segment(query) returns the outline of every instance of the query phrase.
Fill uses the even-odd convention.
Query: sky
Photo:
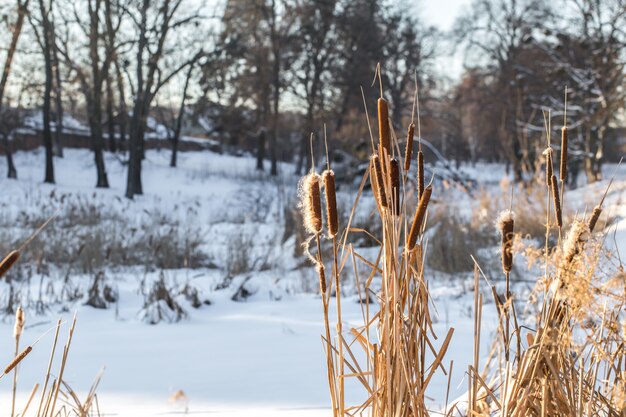
[[[442,30],[450,30],[455,20],[463,8],[470,5],[471,0],[422,0],[415,5],[419,14],[428,24],[436,26]]]

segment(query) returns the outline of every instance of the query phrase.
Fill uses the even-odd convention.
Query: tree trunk
[[[61,78],[59,65],[58,52],[55,35],[53,30],[52,36],[54,41],[52,46],[53,48],[51,55],[53,61],[53,65],[55,80],[54,84],[55,98],[56,123],[55,134],[55,155],[62,158],[63,156],[62,138],[63,130],[63,119],[64,115],[61,92],[62,94]]]
[[[10,146],[10,142],[7,136],[3,134],[3,143],[6,156],[7,160],[7,168],[8,166],[7,178],[16,179],[17,177],[17,173],[16,169],[14,165],[12,154]]]
[[[266,135],[265,128],[262,128],[258,134],[257,143],[257,164],[256,169],[260,171],[264,171],[264,157],[265,149]]]
[[[142,147],[141,140],[142,142],[141,115],[140,116],[141,110],[140,99],[136,97],[133,109],[133,113],[130,121],[129,144],[129,163],[127,181],[126,197],[131,199],[135,195],[142,195],[142,190],[141,177]]]
[[[109,70],[106,74],[106,104],[107,118],[108,136],[109,150],[113,153],[117,152],[117,148],[115,130],[114,120],[113,101],[113,93],[111,84],[112,82]]]
[[[51,57],[50,34],[50,29],[45,27],[44,28],[44,42],[45,46],[44,50],[45,72],[45,79],[44,100],[42,112],[43,112],[43,141],[45,149],[45,174],[44,183],[55,183],[53,163],[53,142],[51,129],[50,125],[51,121],[51,96],[53,76]]]
[[[94,153],[94,157],[97,173],[97,188],[109,188],[108,176],[107,176],[103,154],[104,144],[102,122],[101,93],[95,89],[89,104],[89,119],[91,134],[92,145]]]

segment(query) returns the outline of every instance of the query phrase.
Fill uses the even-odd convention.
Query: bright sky
[[[426,23],[436,26],[441,30],[445,31],[451,29],[455,19],[463,9],[465,6],[469,6],[471,4],[471,0],[421,0],[415,6],[419,15],[423,18]]]

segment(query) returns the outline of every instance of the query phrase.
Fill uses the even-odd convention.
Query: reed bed
[[[452,364],[446,368],[444,360],[455,328],[450,328],[444,336],[434,334],[431,310],[433,306],[425,266],[427,254],[424,230],[432,197],[437,194],[437,183],[425,184],[423,173],[424,156],[418,147],[418,205],[408,208],[411,181],[407,181],[414,145],[407,142],[403,161],[398,141],[389,123],[389,109],[382,95],[378,101],[378,144],[373,139],[371,160],[346,225],[337,225],[336,204],[332,201],[334,181],[325,181],[327,214],[326,222],[322,220],[320,182],[314,167],[301,183],[301,208],[310,237],[305,248],[319,272],[325,333],[322,337],[325,352],[332,416],[367,415],[376,417],[429,416],[626,416],[626,331],[624,305],[626,301],[626,275],[620,263],[609,256],[603,248],[604,234],[597,226],[602,220],[603,197],[589,216],[564,217],[564,194],[566,181],[568,134],[566,122],[562,130],[558,179],[553,170],[553,151],[549,146],[546,151],[545,194],[548,202],[544,218],[537,217],[535,222],[545,225],[545,247],[541,249],[523,248],[518,238],[526,233],[516,225],[513,205],[501,213],[496,226],[501,236],[501,257],[504,288],[495,285],[496,278],[485,275],[479,265],[475,263],[473,361],[465,371],[468,388],[464,398],[446,404],[443,410],[430,410],[426,395],[435,372],[451,378]],[[350,225],[366,182],[371,183],[376,198],[377,218],[383,235],[375,237],[379,246],[378,256],[373,261],[361,256],[350,242],[352,236],[369,232]],[[516,254],[523,250],[527,256],[533,249],[543,264],[541,276],[528,276],[537,282],[530,301],[536,313],[522,323],[517,309],[527,300],[517,300],[509,281]],[[376,293],[377,309],[364,302],[362,326],[342,329],[340,276],[346,267],[352,267],[361,299],[369,299],[374,278],[380,279],[381,287]],[[480,352],[483,303],[482,287],[492,296],[497,313],[498,329],[491,352]],[[354,379],[361,385],[367,400],[353,404],[345,397],[345,382]],[[324,260],[321,246],[325,228],[333,244],[333,259]],[[335,329],[329,311],[333,292],[337,310]],[[370,273],[363,277],[355,265],[360,262],[369,266]],[[415,126],[412,121],[408,128],[408,142],[412,142]],[[333,265],[329,275],[326,260]]]

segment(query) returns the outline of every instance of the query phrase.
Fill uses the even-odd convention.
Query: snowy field
[[[144,311],[145,298],[137,286],[140,279],[152,283],[162,271],[155,268],[126,267],[107,270],[107,281],[116,291],[118,300],[103,310],[85,306],[83,298],[56,304],[40,316],[27,309],[27,326],[22,343],[32,343],[61,317],[67,322],[76,310],[78,321],[64,379],[83,397],[101,368],[106,367],[97,394],[103,416],[146,416],[187,414],[203,416],[327,416],[330,412],[321,336],[323,330],[321,302],[314,292],[316,281],[311,268],[299,268],[303,260],[294,256],[294,238],[283,239],[283,210],[294,203],[296,183],[291,164],[281,165],[281,178],[270,180],[254,172],[254,158],[198,153],[180,153],[179,169],[168,168],[169,152],[148,151],[143,171],[144,195],[131,202],[123,198],[126,169],[117,158],[107,156],[110,190],[94,190],[95,178],[91,152],[67,149],[65,158],[55,160],[57,185],[43,185],[43,152],[18,153],[15,157],[19,181],[1,179],[4,192],[0,202],[3,224],[7,224],[24,212],[44,216],[59,212],[56,222],[63,222],[67,201],[84,201],[108,214],[103,221],[112,228],[119,217],[131,227],[146,227],[145,215],[180,222],[179,232],[192,231],[202,237],[198,250],[208,256],[196,269],[166,269],[163,276],[171,287],[187,284],[196,289],[203,304],[194,309],[186,299],[179,300],[188,315],[178,323],[146,324],[152,310]],[[431,280],[431,291],[435,304],[435,330],[441,340],[450,326],[456,329],[444,363],[454,362],[449,399],[462,395],[466,387],[465,372],[472,359],[472,277],[465,275],[454,279]],[[19,404],[23,404],[35,382],[42,382],[53,334],[46,334],[20,369]],[[621,168],[605,206],[619,219],[606,242],[626,251],[626,222],[619,220],[626,212],[621,203],[626,183],[626,170]],[[251,240],[247,271],[235,275],[222,288],[235,243]],[[567,202],[577,202],[580,212],[591,209],[609,181],[566,193]],[[355,295],[349,295],[342,308],[346,323],[360,325],[363,313]],[[495,324],[495,305],[485,303],[483,317],[483,353],[487,350]],[[501,167],[481,167],[472,170],[479,181],[495,189],[503,171]],[[427,393],[435,410],[445,401],[447,379],[439,375]],[[0,326],[0,341],[11,341],[12,318],[6,318]],[[0,403],[10,403],[10,380],[0,380]],[[69,271],[76,288],[87,286],[89,274]],[[7,362],[12,358],[12,343],[1,343],[0,361]],[[251,295],[241,303],[230,299],[244,284]],[[348,402],[361,400],[362,391],[348,384]],[[173,395],[181,389],[187,399],[172,401]],[[7,168],[2,158],[0,172]],[[615,167],[606,167],[607,177]],[[67,323],[60,334],[65,338]],[[51,275],[68,272],[52,270]]]

